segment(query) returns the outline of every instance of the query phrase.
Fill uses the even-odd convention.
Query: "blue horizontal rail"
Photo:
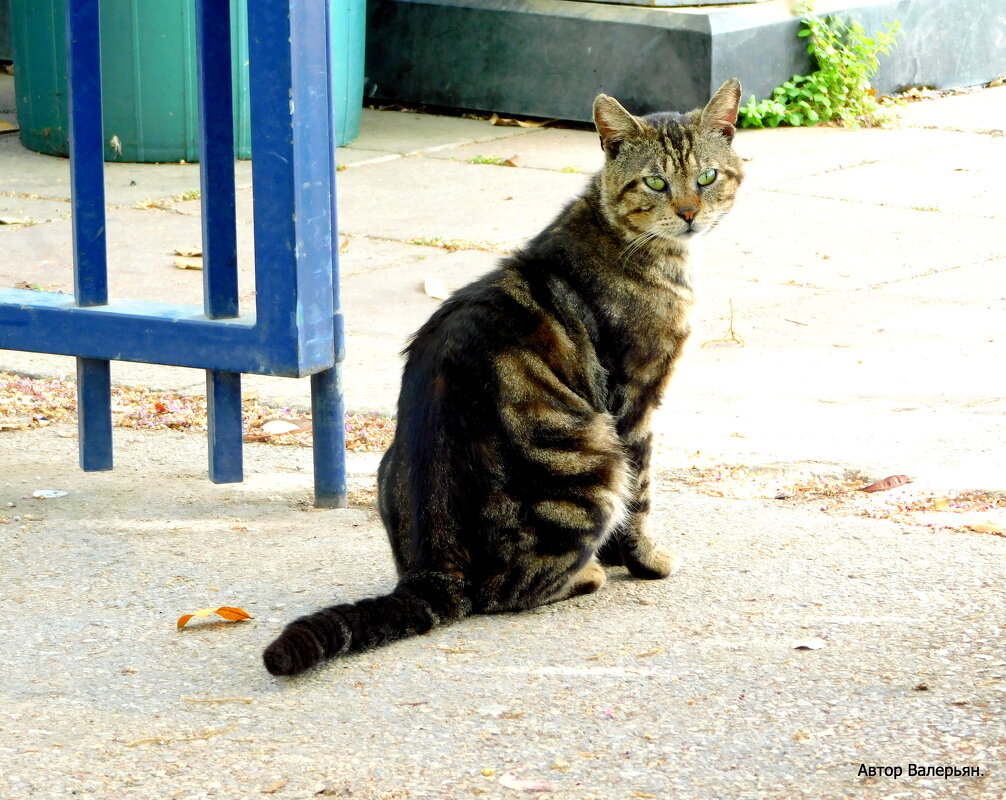
[[[336,361],[330,340],[320,337],[300,349],[298,343],[266,336],[251,314],[227,320],[209,320],[199,307],[132,300],[115,301],[103,306],[80,308],[75,305],[72,295],[0,288],[0,348],[102,359],[130,361],[288,377],[303,377],[333,366]]]

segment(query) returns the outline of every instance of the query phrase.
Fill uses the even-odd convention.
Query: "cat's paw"
[[[673,574],[680,568],[680,558],[674,553],[663,548],[655,546],[641,553],[638,551],[626,558],[626,565],[630,573],[635,577],[643,579],[663,579]]]

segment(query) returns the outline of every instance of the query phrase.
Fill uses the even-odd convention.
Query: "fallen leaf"
[[[893,475],[881,480],[880,480],[858,489],[860,491],[872,493],[886,491],[893,489],[912,482],[912,478],[906,475]]]
[[[527,128],[533,128],[544,127],[556,121],[556,119],[532,120],[521,120],[513,118],[502,117],[494,113],[489,119],[490,124],[496,126],[503,126]]]
[[[933,506],[934,510],[939,511],[945,511],[949,510],[950,503],[948,498],[935,498],[933,501]]]
[[[799,650],[817,650],[823,648],[826,644],[824,640],[816,637],[795,642],[792,648]]]
[[[349,237],[345,237],[338,248],[338,252],[341,253],[345,252],[349,248],[350,241]]]
[[[518,791],[529,792],[550,792],[555,790],[549,782],[532,779],[524,779],[518,778],[510,773],[505,773],[497,779],[502,786]]]
[[[202,247],[187,247],[185,248],[178,248],[173,251],[173,254],[179,256],[187,258],[202,257]]]
[[[510,158],[503,161],[503,166],[514,167],[519,167],[518,159],[518,155],[515,154]]]
[[[971,531],[979,533],[987,533],[1001,535],[1006,535],[1006,528],[993,523],[982,522],[970,524],[966,527]]]
[[[203,270],[203,262],[201,257],[185,257],[179,256],[174,259],[174,266],[179,269],[186,270]]]
[[[269,435],[280,435],[285,433],[289,433],[302,430],[302,426],[287,420],[277,419],[266,421],[262,426],[262,431]]]
[[[659,647],[654,649],[636,654],[636,658],[644,658],[654,656],[660,654],[664,652],[664,648]]]
[[[4,216],[0,216],[0,225],[27,225],[32,223],[29,219],[21,217],[2,215]]]
[[[442,279],[434,276],[428,276],[424,282],[424,291],[429,297],[440,300],[445,300],[449,297],[449,293]]]
[[[41,489],[33,491],[32,496],[35,499],[54,499],[66,496],[69,492],[60,490]]]
[[[182,616],[178,619],[177,628],[181,629],[194,617],[205,618],[214,613],[230,621],[241,621],[253,618],[248,612],[240,608],[234,607],[224,606],[216,608],[205,608]]]
[[[272,794],[286,786],[289,782],[289,778],[281,778],[266,786],[262,787],[261,793]]]
[[[314,428],[311,420],[303,420],[297,421],[277,418],[264,421],[259,430],[250,432],[244,436],[243,440],[249,442],[262,440],[274,436],[296,433],[304,433],[309,432]]]

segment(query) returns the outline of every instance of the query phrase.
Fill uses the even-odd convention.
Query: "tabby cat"
[[[743,176],[740,160],[731,147],[741,91],[738,80],[726,81],[703,110],[635,117],[606,94],[595,98],[593,116],[606,157],[602,170],[552,224],[492,272],[455,293],[414,336],[407,348],[395,438],[378,469],[379,505],[400,578],[390,595],[329,607],[293,621],[264,652],[265,667],[276,676],[297,674],[330,657],[379,646],[478,613],[523,610],[598,590],[607,579],[601,564],[622,564],[635,578],[665,578],[677,568],[676,556],[654,544],[649,535],[651,419],[689,332],[688,313],[693,300],[688,257],[691,240],[715,226],[731,207]]]

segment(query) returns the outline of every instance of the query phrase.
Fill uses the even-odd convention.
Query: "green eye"
[[[701,186],[707,186],[711,184],[716,180],[718,174],[716,169],[708,169],[699,175],[696,182]]]
[[[644,178],[644,183],[651,189],[655,191],[663,191],[667,185],[665,180],[658,176],[648,176]]]

